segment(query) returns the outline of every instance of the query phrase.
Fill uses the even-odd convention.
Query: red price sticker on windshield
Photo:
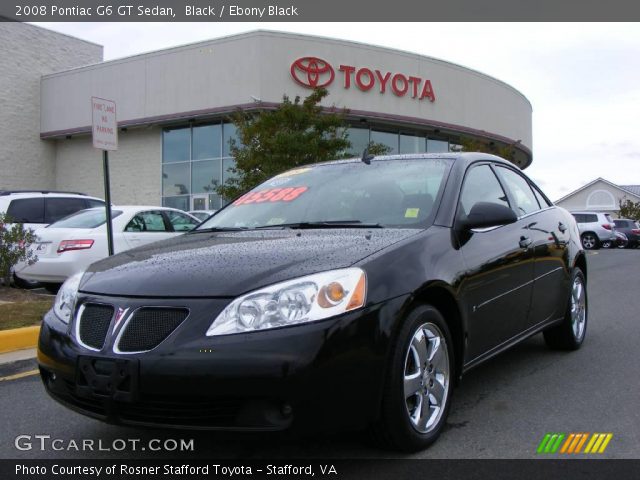
[[[275,188],[249,192],[238,199],[232,204],[236,206],[251,204],[256,204],[268,202],[272,203],[279,202],[292,202],[309,189],[306,187],[288,187],[286,188]]]

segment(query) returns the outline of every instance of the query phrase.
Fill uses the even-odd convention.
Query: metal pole
[[[103,169],[104,181],[105,199],[106,221],[107,230],[108,250],[109,257],[114,254],[113,243],[113,235],[111,209],[110,187],[110,183],[108,159],[108,151],[103,149]]]

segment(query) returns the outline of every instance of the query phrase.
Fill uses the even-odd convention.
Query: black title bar
[[[339,22],[378,21],[387,22],[420,21],[424,22],[437,21],[640,21],[640,3],[627,0],[560,0],[515,1],[511,0],[366,0],[187,0],[3,0],[0,6],[0,15],[4,20],[52,22],[190,22],[194,21],[215,22],[286,22],[290,21],[307,22],[335,21]]]

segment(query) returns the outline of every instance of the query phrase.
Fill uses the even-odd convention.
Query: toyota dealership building
[[[500,145],[515,144],[515,163],[524,168],[532,162],[531,105],[524,95],[512,87],[488,75],[441,60],[402,51],[339,40],[276,32],[256,31],[105,62],[101,46],[29,25],[1,23],[0,66],[3,72],[1,99],[9,106],[0,111],[1,124],[12,125],[0,133],[0,189],[50,189],[80,191],[99,196],[103,194],[101,154],[91,146],[91,96],[116,101],[120,148],[110,154],[112,199],[115,204],[161,204],[185,209],[220,208],[222,201],[212,190],[216,183],[225,181],[228,167],[233,164],[228,143],[236,134],[228,116],[239,109],[255,111],[275,108],[285,94],[291,97],[308,95],[314,86],[325,86],[329,92],[323,106],[348,109],[349,135],[353,152],[361,152],[370,140],[388,145],[392,153],[445,152],[466,137]]]

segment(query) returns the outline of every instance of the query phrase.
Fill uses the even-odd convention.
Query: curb
[[[28,327],[5,330],[0,330],[0,353],[12,352],[13,351],[30,348],[35,348],[37,345],[40,328],[40,326]]]

